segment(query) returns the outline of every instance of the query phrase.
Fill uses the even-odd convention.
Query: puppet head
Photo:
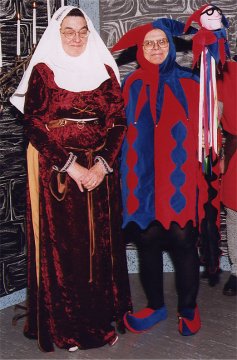
[[[210,4],[206,4],[192,14],[188,19],[186,23],[184,31],[186,32],[190,26],[192,22],[195,22],[200,26],[209,30],[215,31],[223,27],[228,27],[228,22],[227,20],[223,14],[221,9],[214,5]]]
[[[219,29],[223,27],[222,20],[222,13],[221,9],[215,6],[209,5],[211,6],[206,7],[200,16],[200,20],[202,27],[203,27],[209,30],[215,30]]]

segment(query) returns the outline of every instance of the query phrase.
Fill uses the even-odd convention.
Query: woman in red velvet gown
[[[121,239],[121,212],[120,185],[117,156],[126,131],[125,112],[118,79],[118,70],[112,56],[103,43],[86,14],[71,6],[64,6],[56,12],[40,41],[24,76],[11,101],[16,107],[24,113],[24,129],[29,142],[27,154],[29,180],[27,210],[28,263],[28,315],[24,331],[26,337],[37,338],[40,348],[44,351],[54,351],[54,345],[73,351],[78,348],[87,349],[115,343],[117,338],[114,322],[120,332],[125,332],[122,320],[125,313],[132,309],[127,268],[125,247]]]

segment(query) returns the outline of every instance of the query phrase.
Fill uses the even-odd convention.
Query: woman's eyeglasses
[[[166,48],[168,46],[168,42],[169,43],[167,38],[161,38],[163,39],[155,40],[148,40],[144,41],[143,46],[145,50],[149,51],[153,49],[154,49],[155,45],[156,45],[161,48]]]
[[[76,36],[77,32],[79,36],[82,40],[83,39],[88,37],[90,32],[87,27],[84,27],[82,28],[78,31],[76,31],[72,29],[67,29],[63,31],[60,32],[69,40],[71,40]]]
[[[206,14],[209,16],[212,16],[215,10],[221,15],[222,15],[222,10],[217,7],[213,6],[214,7],[209,8],[201,13],[201,15]]]

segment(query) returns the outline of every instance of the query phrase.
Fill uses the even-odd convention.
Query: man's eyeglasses
[[[209,8],[201,13],[201,15],[206,14],[209,16],[212,16],[215,10],[221,15],[222,15],[222,10],[215,6],[214,6],[210,8]]]
[[[82,40],[83,39],[88,37],[90,32],[86,26],[82,28],[78,31],[76,31],[72,29],[67,29],[63,31],[60,32],[69,40],[71,40],[76,36],[77,32],[79,36]]]
[[[168,46],[168,42],[169,43],[167,38],[161,38],[163,39],[155,40],[148,40],[144,41],[143,46],[145,50],[149,51],[153,49],[154,49],[155,45],[156,45],[161,48],[166,48]]]

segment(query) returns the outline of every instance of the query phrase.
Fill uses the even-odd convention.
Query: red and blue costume
[[[135,43],[138,38],[137,33],[142,39],[146,33],[154,28],[159,28],[166,32],[170,47],[168,56],[162,65],[153,65],[144,58],[138,48],[137,58],[140,65],[139,69],[127,75],[123,82],[123,91],[125,99],[128,128],[127,136],[123,145],[121,166],[124,212],[124,227],[131,221],[136,222],[143,230],[154,220],[159,220],[167,230],[170,226],[171,221],[177,222],[181,227],[185,226],[188,220],[192,220],[194,226],[203,216],[202,207],[205,191],[199,189],[200,171],[200,165],[197,160],[196,154],[198,141],[198,110],[199,78],[188,69],[181,67],[175,61],[176,53],[171,34],[167,29],[169,25],[169,19],[159,19],[150,24],[144,25],[131,31]],[[172,27],[175,23],[177,33],[181,34],[184,27],[181,23],[172,20]],[[114,46],[113,52],[127,44],[122,37],[123,43],[119,42]]]
[[[184,24],[174,20],[166,19],[158,19],[152,23],[133,29],[122,37],[112,50],[114,51],[137,45],[137,60],[140,66],[137,70],[127,75],[123,82],[123,92],[125,101],[128,126],[128,132],[122,148],[121,165],[123,208],[123,225],[126,236],[137,244],[140,260],[140,271],[143,285],[148,301],[148,306],[139,312],[125,316],[125,323],[129,329],[135,332],[143,331],[167,317],[167,311],[164,304],[163,289],[163,269],[162,250],[168,250],[172,256],[175,266],[177,277],[179,328],[182,335],[190,335],[198,331],[200,327],[200,319],[196,302],[199,282],[199,262],[196,244],[198,225],[204,216],[203,205],[207,197],[206,187],[201,171],[201,167],[197,157],[198,141],[198,114],[199,80],[190,70],[179,66],[176,62],[176,53],[172,36],[183,34]],[[169,52],[163,63],[159,65],[152,64],[144,58],[142,45],[145,35],[153,29],[161,29],[165,34],[169,42]],[[191,330],[186,327],[183,319],[190,321],[195,325]]]

